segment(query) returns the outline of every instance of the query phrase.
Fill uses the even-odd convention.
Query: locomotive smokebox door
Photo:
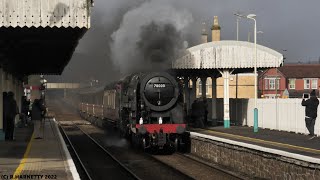
[[[163,72],[154,72],[156,73],[151,73],[144,77],[142,83],[141,81],[141,86],[140,90],[146,105],[151,109],[155,111],[164,111],[169,109],[177,102],[177,98],[179,93],[178,83],[177,82],[172,76],[167,73]]]

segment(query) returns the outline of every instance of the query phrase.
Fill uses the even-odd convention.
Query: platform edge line
[[[20,179],[16,177],[19,176],[23,170],[24,168],[24,166],[26,162],[31,149],[32,144],[34,135],[34,133],[32,133],[30,140],[27,146],[27,148],[21,161],[20,162],[19,166],[17,168],[14,173],[13,178],[14,180],[18,179]]]
[[[209,131],[216,134],[220,135],[234,138],[239,139],[250,141],[256,142],[260,143],[265,144],[279,145],[286,148],[294,148],[300,150],[304,150],[308,152],[315,153],[320,153],[320,150],[315,149],[311,148],[298,146],[294,145],[288,144],[277,142],[265,140],[255,138],[247,137],[239,135],[225,133],[212,130],[207,130]]]
[[[191,132],[191,136],[198,137],[200,137],[211,140],[239,146],[243,147],[260,151],[269,153],[283,156],[291,158],[308,162],[318,164],[320,164],[320,159],[308,156],[298,154],[280,150],[264,147],[257,145],[250,144],[236,141],[223,138],[210,135],[207,135],[194,132]]]
[[[59,130],[58,126],[57,122],[58,123],[55,118],[53,118],[54,124],[56,125],[54,125],[58,133],[59,138],[64,152],[65,152],[66,159],[68,166],[69,171],[70,171],[72,176],[74,180],[76,180],[80,179],[80,176],[77,170],[73,160],[68,150],[65,142]]]

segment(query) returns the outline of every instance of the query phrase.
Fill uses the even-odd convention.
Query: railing
[[[305,108],[301,104],[302,99],[257,99],[258,115],[258,124],[260,128],[264,128],[291,132],[307,134],[310,132],[306,129],[305,120]],[[230,99],[230,119],[232,124],[242,125],[247,126],[253,126],[253,119],[254,99]],[[217,117],[219,120],[223,120],[223,99],[217,99]],[[316,120],[315,129],[315,134],[320,135],[320,124],[319,120]],[[208,117],[211,117],[211,100],[208,100],[208,107],[209,113]],[[318,116],[320,116],[320,108],[318,108]]]

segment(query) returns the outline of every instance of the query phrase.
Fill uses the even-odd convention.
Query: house
[[[285,64],[283,67],[269,69],[259,74],[259,83],[258,92],[260,97],[264,98],[268,98],[283,97],[283,93],[287,90],[289,94],[289,98],[298,98],[302,97],[303,93],[310,93],[314,89],[319,96],[319,90],[320,68],[320,64]]]

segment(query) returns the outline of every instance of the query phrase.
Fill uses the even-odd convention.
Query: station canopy
[[[215,69],[236,69],[243,72],[246,71],[250,71],[254,68],[255,58],[255,45],[254,43],[239,41],[216,41],[198,45],[190,48],[185,51],[181,57],[172,62],[172,69],[177,70],[193,70],[208,69],[206,70]],[[267,68],[280,67],[283,63],[283,55],[276,51],[264,46],[257,45],[257,68]]]
[[[0,66],[7,72],[9,72],[18,77],[21,77],[32,74],[61,74],[64,68],[70,60],[79,40],[85,33],[90,26],[90,8],[93,2],[89,0],[61,0],[57,1],[49,0],[0,0]]]

